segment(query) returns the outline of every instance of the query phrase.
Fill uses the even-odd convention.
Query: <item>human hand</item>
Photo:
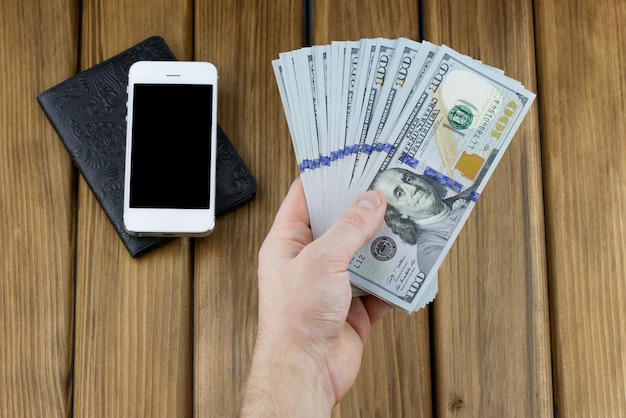
[[[373,296],[352,298],[347,267],[354,253],[366,243],[379,228],[387,206],[381,193],[370,190],[356,201],[323,236],[313,242],[302,183],[298,178],[292,186],[259,253],[259,326],[253,361],[244,396],[242,415],[250,416],[329,416],[332,409],[351,387],[359,371],[364,344],[374,324],[389,311],[390,305]]]

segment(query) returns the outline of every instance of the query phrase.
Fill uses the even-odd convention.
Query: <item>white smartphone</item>
[[[124,200],[124,227],[133,236],[205,236],[211,233],[215,224],[215,203],[217,100],[217,71],[215,65],[204,62],[157,61],[141,61],[132,65],[129,72],[127,112],[127,131]]]

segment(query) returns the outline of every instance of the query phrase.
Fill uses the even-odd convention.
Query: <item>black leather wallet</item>
[[[134,62],[144,60],[176,60],[163,38],[154,36],[99,64],[92,67],[41,93],[37,99],[75,163],[132,257],[137,257],[172,240],[172,238],[150,237],[135,237],[128,234],[123,227],[123,200],[126,134],[126,110],[128,75],[129,68]],[[218,124],[216,180],[216,217],[250,201],[256,195],[257,183],[228,138]]]

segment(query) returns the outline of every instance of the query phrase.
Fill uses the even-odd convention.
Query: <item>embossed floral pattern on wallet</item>
[[[176,60],[173,54],[162,37],[154,36],[99,64],[86,70],[40,94],[37,99],[104,211],[132,257],[137,257],[172,240],[172,238],[148,237],[135,237],[128,234],[123,227],[123,195],[126,129],[126,110],[128,71],[133,62],[144,60]],[[228,138],[218,124],[216,182],[216,216],[220,215],[250,201],[256,195],[257,183]]]

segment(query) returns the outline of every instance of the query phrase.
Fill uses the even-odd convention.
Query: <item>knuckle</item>
[[[359,237],[359,238],[363,238],[365,236],[366,232],[365,233],[367,222],[358,212],[350,211],[345,213],[341,220],[345,226],[354,231],[353,233]]]

